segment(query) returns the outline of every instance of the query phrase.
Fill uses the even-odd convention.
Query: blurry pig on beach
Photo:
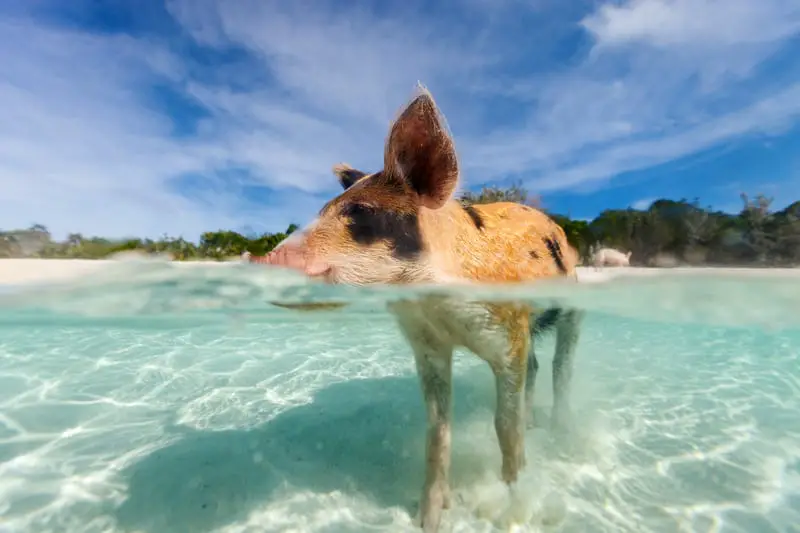
[[[630,266],[630,259],[632,252],[623,253],[617,250],[610,248],[601,248],[593,254],[592,261],[596,269],[604,266],[621,267]]]

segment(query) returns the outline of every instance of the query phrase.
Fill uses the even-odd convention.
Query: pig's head
[[[383,171],[367,174],[344,165],[333,167],[344,191],[321,208],[316,220],[281,243],[267,258],[269,263],[299,270],[311,277],[334,283],[361,285],[375,283],[402,283],[431,280],[432,276],[427,259],[427,248],[421,220],[425,213],[441,209],[453,195],[458,183],[458,166],[455,147],[431,94],[421,87],[416,95],[391,126],[385,145]]]

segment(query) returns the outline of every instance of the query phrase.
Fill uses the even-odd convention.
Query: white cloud
[[[652,204],[656,200],[653,198],[644,198],[638,200],[631,204],[631,208],[639,210],[647,210]]]
[[[625,44],[649,44],[657,47],[668,48],[675,46],[700,47],[736,46],[741,44],[766,43],[796,35],[800,21],[800,7],[794,0],[634,0],[628,2],[601,5],[594,13],[584,19],[583,24],[596,38],[598,46],[609,46]]]
[[[510,99],[531,104],[532,112],[523,129],[499,131],[490,142],[474,138],[467,147],[468,162],[476,173],[503,172],[535,176],[528,184],[540,191],[568,188],[595,180],[605,180],[621,172],[645,168],[685,156],[727,140],[752,133],[771,133],[796,123],[800,114],[800,71],[784,73],[785,79],[753,82],[754,70],[785,43],[788,36],[800,33],[800,15],[792,3],[780,1],[736,0],[725,2],[710,0],[641,0],[619,4],[606,4],[580,22],[595,39],[587,59],[562,73],[542,79],[519,81],[499,88]],[[660,16],[665,11],[670,14],[664,22]]]
[[[430,87],[453,125],[467,184],[523,176],[537,192],[600,183],[620,173],[663,163],[747,134],[777,132],[798,122],[800,114],[800,68],[784,70],[772,81],[758,69],[800,31],[800,9],[790,0],[640,0],[602,4],[562,32],[582,28],[593,39],[588,53],[561,65],[544,64],[534,50],[522,49],[516,36],[524,9],[531,9],[545,36],[553,33],[542,20],[562,5],[555,2],[504,2],[488,17],[493,3],[464,0],[462,7],[480,13],[478,26],[396,7],[391,15],[303,1],[279,3],[250,0],[168,0],[168,11],[198,44],[244,57],[211,69],[175,52],[166,41],[68,30],[22,18],[1,18],[0,77],[0,228],[42,222],[63,234],[70,230],[111,235],[177,233],[193,237],[207,229],[244,226],[277,229],[311,215],[337,187],[328,169],[340,159],[373,170],[381,163],[387,125],[419,79]],[[150,89],[154,81],[170,85],[208,111],[193,135],[173,136],[174,121],[155,105]],[[297,190],[281,196],[287,204],[261,208],[241,196],[241,187],[256,184]],[[173,180],[184,174],[205,174],[209,187],[186,197],[177,193]],[[508,124],[493,119],[498,106],[516,109]],[[245,170],[235,182],[221,176],[230,168]]]
[[[629,139],[606,147],[588,160],[572,164],[565,162],[562,166],[536,181],[536,188],[540,190],[554,190],[573,187],[595,180],[603,180],[620,172],[646,168],[710,148],[718,143],[748,134],[773,134],[780,133],[797,121],[800,116],[800,82],[753,103],[749,106],[715,117],[696,125],[688,125],[671,134],[649,139]]]
[[[216,86],[191,85],[190,93],[215,112],[234,157],[252,167],[264,182],[276,185],[292,184],[311,191],[331,187],[333,183],[329,168],[342,157],[373,168],[382,163],[383,143],[389,122],[420,79],[431,87],[469,81],[470,72],[486,62],[478,53],[468,54],[454,42],[436,34],[436,28],[420,22],[412,23],[403,19],[381,20],[361,11],[327,10],[320,4],[311,9],[301,2],[281,6],[250,0],[199,3],[187,0],[171,0],[168,4],[173,14],[198,41],[220,47],[239,46],[254,54],[269,73],[270,83],[252,90],[235,92]]]
[[[62,234],[71,230],[119,235],[137,232],[158,236],[163,230],[193,234],[201,224],[229,224],[233,221],[222,211],[205,213],[181,197],[165,190],[165,183],[176,174],[207,169],[207,156],[200,153],[200,145],[170,140],[171,121],[144,106],[139,95],[157,74],[168,77],[181,75],[172,58],[161,49],[128,38],[92,36],[69,31],[46,29],[23,20],[2,20],[0,26],[5,41],[0,50],[0,108],[0,180],[3,192],[0,198],[0,227],[13,227],[38,222],[51,225]]]

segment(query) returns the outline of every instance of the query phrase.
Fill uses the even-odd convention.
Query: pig
[[[623,253],[617,250],[610,248],[601,248],[594,253],[593,259],[593,263],[596,269],[598,269],[603,266],[612,266],[617,267],[630,266],[630,262],[629,262],[632,252]]]
[[[341,163],[333,168],[344,192],[327,202],[310,225],[293,233],[265,257],[248,260],[293,269],[322,282],[360,286],[376,284],[460,284],[525,283],[554,277],[576,282],[577,253],[568,243],[563,229],[543,212],[524,205],[507,202],[470,206],[461,204],[454,198],[459,182],[459,165],[454,143],[443,117],[429,91],[420,85],[414,96],[390,126],[384,149],[382,171],[366,173]],[[426,533],[438,532],[443,512],[450,506],[449,468],[450,464],[452,404],[452,362],[454,347],[464,347],[488,363],[494,375],[496,389],[495,428],[502,456],[502,479],[513,486],[525,464],[524,433],[533,398],[533,385],[538,367],[531,338],[553,329],[557,334],[553,373],[554,391],[553,422],[566,427],[570,411],[568,403],[573,358],[582,311],[556,307],[540,312],[527,302],[477,302],[451,296],[416,296],[387,304],[414,357],[427,414],[426,469],[419,509],[418,523]]]

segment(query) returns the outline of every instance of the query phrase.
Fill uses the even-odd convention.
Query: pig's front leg
[[[427,533],[434,533],[438,530],[443,512],[450,504],[449,472],[451,453],[452,385],[452,361],[453,347],[437,338],[436,334],[423,322],[404,320],[400,318],[400,325],[414,352],[416,365],[427,412],[426,464],[425,480],[421,498],[419,516],[422,529]]]
[[[452,349],[446,351],[441,347],[427,347],[417,346],[415,350],[415,359],[418,373],[421,383],[427,414],[426,465],[425,481],[420,506],[421,526],[426,533],[438,531],[443,509],[449,508],[449,474],[451,449],[452,361]]]
[[[459,322],[467,325],[463,330],[466,347],[489,363],[495,377],[496,393],[495,428],[502,455],[502,479],[511,485],[517,480],[519,472],[525,465],[524,437],[526,422],[526,383],[529,370],[535,374],[536,366],[528,366],[529,347],[531,343],[531,311],[527,306],[486,304],[469,308],[469,312],[457,314]],[[531,387],[530,398],[534,394]]]

